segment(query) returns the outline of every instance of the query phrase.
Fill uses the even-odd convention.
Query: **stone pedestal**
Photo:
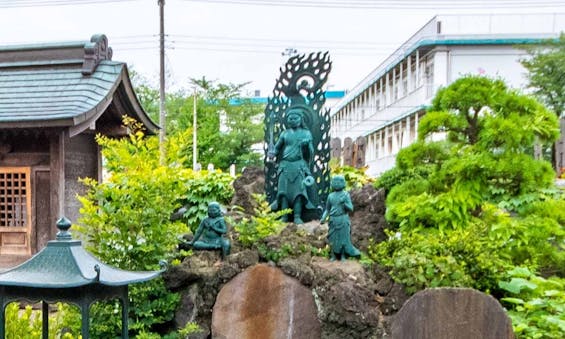
[[[510,320],[497,300],[491,296],[472,289],[456,288],[439,288],[425,290],[417,293],[408,300],[396,315],[392,327],[392,339],[478,339],[513,339],[514,337]]]

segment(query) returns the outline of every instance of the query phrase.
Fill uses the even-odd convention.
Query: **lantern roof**
[[[0,274],[0,286],[10,286],[44,288],[69,288],[90,285],[121,286],[150,280],[160,275],[164,270],[139,272],[129,271],[118,269],[103,263],[84,249],[80,240],[73,240],[69,230],[71,223],[68,219],[62,218],[56,223],[59,230],[55,240],[49,241],[46,247],[25,262]]]

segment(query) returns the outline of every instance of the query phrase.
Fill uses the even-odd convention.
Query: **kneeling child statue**
[[[228,255],[229,255],[231,246],[230,241],[223,236],[227,233],[227,227],[221,211],[219,203],[215,202],[211,202],[208,206],[208,217],[202,220],[197,229],[192,240],[181,245],[181,248],[192,248],[198,250],[221,250],[223,259]]]

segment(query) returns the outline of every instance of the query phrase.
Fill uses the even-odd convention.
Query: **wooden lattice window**
[[[0,227],[29,227],[30,223],[31,209],[31,197],[30,174],[30,169],[26,167],[13,167],[9,168],[0,168]]]

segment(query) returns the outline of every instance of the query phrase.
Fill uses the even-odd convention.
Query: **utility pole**
[[[197,116],[197,90],[195,85],[194,89],[193,98],[193,170],[196,171],[197,169]]]
[[[161,128],[159,132],[160,164],[165,165],[166,153],[165,147],[166,125],[165,98],[165,69],[164,46],[165,41],[164,28],[164,10],[165,0],[158,0],[158,2],[160,13],[160,92],[160,105],[159,124]]]

